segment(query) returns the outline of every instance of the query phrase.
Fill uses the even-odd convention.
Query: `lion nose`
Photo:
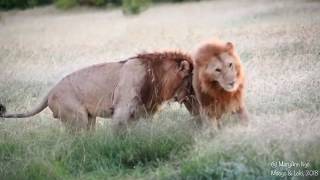
[[[234,86],[235,82],[233,81],[229,83],[230,86]]]

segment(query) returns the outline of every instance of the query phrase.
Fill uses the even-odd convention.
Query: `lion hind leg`
[[[75,132],[85,130],[87,129],[89,120],[88,114],[85,108],[79,104],[75,103],[71,104],[73,105],[61,104],[57,105],[54,109],[53,113],[55,118],[60,119],[63,124],[72,132]]]
[[[61,116],[61,118],[65,125],[73,132],[78,132],[84,130],[86,130],[88,126],[88,116],[86,112],[85,111],[81,111],[77,110],[79,111],[74,111],[68,112],[68,113]]]
[[[89,120],[89,115],[87,110],[86,109],[77,98],[71,95],[67,94],[63,94],[55,95],[57,94],[52,94],[51,96],[50,94],[48,101],[48,105],[52,112],[54,117],[61,120],[61,121],[67,128],[73,132],[78,131],[86,130],[88,126]]]

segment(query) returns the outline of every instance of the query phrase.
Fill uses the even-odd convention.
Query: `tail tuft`
[[[6,112],[6,107],[4,105],[0,104],[0,117],[3,116]]]

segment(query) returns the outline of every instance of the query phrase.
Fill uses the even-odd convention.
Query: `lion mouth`
[[[235,85],[231,85],[233,86],[229,85],[225,87],[224,86],[224,90],[228,92],[233,92],[237,90],[237,86]]]
[[[216,85],[220,84],[218,81],[214,80],[210,82],[213,84],[211,85]]]

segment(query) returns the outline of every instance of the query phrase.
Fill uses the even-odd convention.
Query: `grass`
[[[141,119],[131,130],[129,136],[117,137],[112,135],[109,124],[110,120],[99,119],[96,132],[75,136],[67,133],[60,122],[52,118],[51,113],[48,109],[33,118],[0,120],[0,179],[239,179],[319,179],[317,173],[320,169],[320,112],[320,75],[319,71],[320,43],[317,35],[320,33],[320,5],[318,1],[279,1],[275,2],[237,1],[200,1],[174,5],[164,4],[152,8],[138,16],[132,17],[123,16],[120,9],[108,12],[92,9],[77,9],[66,12],[61,12],[50,6],[22,11],[2,12],[0,22],[0,102],[6,104],[8,111],[24,111],[33,107],[57,81],[67,74],[82,67],[97,63],[120,60],[144,50],[149,51],[161,49],[178,48],[190,52],[197,43],[213,35],[234,42],[245,67],[247,78],[247,96],[246,101],[250,114],[250,123],[248,127],[243,127],[238,124],[236,118],[228,115],[224,117],[224,128],[218,132],[203,132],[195,127],[190,116],[184,108],[177,105],[167,106],[152,119]],[[274,175],[274,173],[293,171],[309,173],[310,177]],[[292,162],[309,164],[301,167],[280,167],[278,162]]]
[[[110,129],[106,128],[101,128],[94,133],[89,134],[85,133],[76,135],[71,135],[54,125],[43,126],[15,133],[6,131],[6,129],[17,129],[22,127],[14,127],[6,126],[1,132],[0,151],[1,167],[0,172],[2,178],[7,179],[39,179],[90,178],[88,177],[97,178],[98,176],[111,177],[118,176],[121,174],[133,173],[133,171],[144,171],[158,167],[165,162],[175,161],[178,158],[184,157],[193,144],[192,131],[184,131],[191,125],[186,125],[185,120],[180,120],[163,124],[163,119],[159,119],[152,122],[145,122],[137,124],[126,136],[113,136]],[[14,122],[11,126],[17,126]],[[162,128],[156,128],[162,125]]]
[[[225,141],[218,137],[214,140],[207,141],[205,145],[200,145],[201,149],[192,153],[193,158],[189,159],[182,163],[180,175],[183,179],[257,179],[258,177],[264,179],[280,179],[284,177],[271,176],[271,170],[280,169],[282,168],[274,168],[269,165],[273,162],[285,161],[283,162],[309,162],[310,166],[303,168],[289,168],[289,169],[304,170],[310,170],[319,169],[319,158],[316,156],[310,159],[310,154],[314,155],[318,153],[319,145],[316,141],[308,142],[309,147],[307,150],[300,141],[294,141],[290,140],[284,145],[285,140],[273,139],[267,139],[263,140],[244,133],[239,137],[232,137],[232,139],[228,139],[227,146]],[[288,168],[283,168],[283,170],[287,170]]]

